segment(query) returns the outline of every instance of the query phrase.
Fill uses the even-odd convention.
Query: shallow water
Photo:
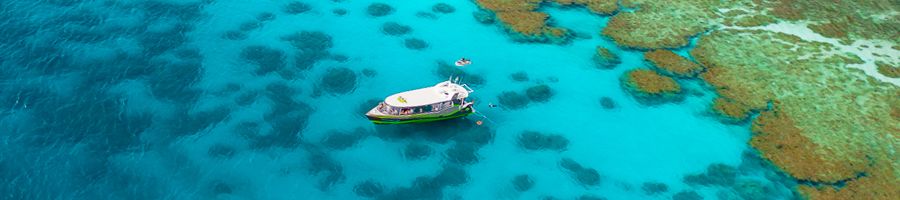
[[[668,199],[680,191],[695,191],[709,200],[735,194],[747,184],[686,184],[685,175],[704,173],[711,164],[724,164],[738,171],[729,178],[761,184],[759,193],[770,193],[769,198],[789,198],[793,182],[760,161],[748,146],[748,124],[723,124],[707,112],[714,94],[694,80],[680,80],[691,93],[681,102],[644,106],[620,88],[619,78],[625,70],[646,67],[641,51],[622,49],[598,34],[608,19],[577,8],[548,8],[556,24],[591,36],[562,45],[513,42],[500,26],[479,24],[471,14],[479,8],[470,1],[442,1],[456,8],[452,13],[433,13],[431,1],[388,3],[394,10],[381,18],[366,13],[371,1],[302,1],[310,10],[293,15],[284,11],[287,2],[158,0],[154,1],[0,1],[4,29],[0,49],[10,56],[3,58],[0,128],[0,179],[7,183],[0,192],[13,199],[360,199],[367,190],[375,198],[499,199],[578,198],[586,195],[611,199]],[[483,78],[483,84],[474,84],[477,109],[488,118],[483,126],[473,125],[480,117],[411,126],[375,126],[364,118],[359,109],[374,106],[369,100],[446,80],[437,67],[464,56],[475,63],[463,68],[465,82]],[[522,108],[488,108],[487,103],[498,103],[498,95],[509,90],[523,94],[527,88],[546,83],[554,93],[547,102],[531,102]],[[529,150],[522,147],[520,137],[525,130],[564,137],[567,142],[564,149]],[[596,69],[590,57],[598,45],[608,48],[624,60],[615,69]],[[391,35],[381,31],[388,21],[411,27],[411,32]],[[528,191],[518,191],[513,183],[514,177],[525,174],[535,183]],[[641,188],[645,182],[664,183],[668,190],[649,195]],[[406,39],[420,39],[428,45],[421,49],[407,48]],[[560,162],[569,158],[584,168],[572,171]],[[603,97],[612,99],[616,107],[608,110],[600,104]],[[525,71],[529,81],[518,82],[510,76]],[[599,182],[580,182],[579,176],[599,177]],[[299,62],[313,63],[309,69],[297,66]],[[354,72],[327,74],[340,68]],[[246,50],[254,45],[268,50]]]

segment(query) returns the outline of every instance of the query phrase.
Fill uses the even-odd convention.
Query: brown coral
[[[615,13],[618,9],[617,0],[556,0],[556,2],[562,5],[581,5],[586,7],[594,13],[598,14],[609,15]]]
[[[728,121],[737,122],[745,120],[749,117],[751,112],[751,108],[736,101],[721,97],[719,97],[714,100],[713,105],[713,110],[720,115],[726,118]]]
[[[628,87],[640,92],[650,94],[670,94],[679,93],[681,90],[680,85],[672,78],[661,75],[653,70],[645,69],[638,69],[625,73],[625,83]]]
[[[885,76],[893,78],[900,78],[900,67],[891,66],[885,63],[881,62],[876,62],[876,64],[878,72]]]
[[[683,77],[694,77],[703,70],[703,67],[698,64],[686,59],[686,58],[680,56],[669,50],[658,49],[648,52],[644,54],[644,59],[648,61],[655,66],[668,72],[675,75]]]

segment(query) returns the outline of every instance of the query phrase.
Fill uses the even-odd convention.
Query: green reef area
[[[802,183],[795,189],[808,199],[895,199],[900,196],[900,158],[896,149],[900,144],[900,69],[900,3],[890,0],[825,1],[691,0],[674,1],[636,0],[476,0],[480,7],[493,13],[504,28],[515,37],[533,42],[564,43],[573,37],[566,28],[548,24],[549,15],[539,10],[540,6],[585,6],[587,11],[603,16],[611,16],[606,28],[599,33],[625,48],[646,51],[645,58],[658,73],[644,70],[627,72],[622,76],[625,87],[635,90],[651,87],[654,91],[633,92],[634,95],[660,93],[660,87],[674,89],[670,78],[661,77],[700,79],[716,91],[719,96],[709,105],[712,111],[731,121],[749,121],[753,136],[749,143],[761,152],[762,156]],[[679,55],[670,51],[688,46],[693,38],[699,38],[688,55]],[[658,82],[641,84],[641,80]]]

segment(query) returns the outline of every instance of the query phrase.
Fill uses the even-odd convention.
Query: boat
[[[366,113],[367,118],[375,124],[400,124],[430,122],[464,117],[475,112],[472,101],[465,101],[470,93],[474,92],[469,86],[448,80],[437,84],[433,86],[403,92],[391,95],[377,105]]]

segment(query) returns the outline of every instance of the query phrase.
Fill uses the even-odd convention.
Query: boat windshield
[[[397,107],[391,106],[383,102],[378,105],[378,110],[383,113],[393,115],[407,115],[425,113],[429,113],[442,111],[449,108],[453,107],[460,104],[456,102],[459,100],[454,100],[453,102],[449,101],[432,104],[422,106],[412,107]]]

